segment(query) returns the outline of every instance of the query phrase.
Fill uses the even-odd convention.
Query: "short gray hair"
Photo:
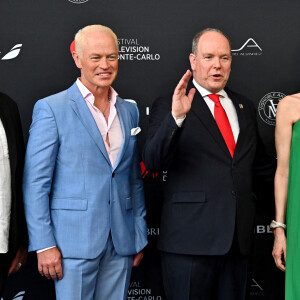
[[[94,32],[103,33],[107,33],[111,34],[115,41],[117,52],[118,50],[118,40],[116,35],[109,27],[97,24],[95,25],[89,25],[79,30],[75,35],[75,48],[78,55],[82,55],[82,51],[86,34]]]
[[[215,32],[219,33],[225,37],[228,40],[230,48],[231,50],[231,43],[229,39],[221,30],[214,28],[207,28],[197,33],[194,37],[192,41],[192,53],[196,56],[197,56],[198,46],[199,40],[201,36],[207,32]]]

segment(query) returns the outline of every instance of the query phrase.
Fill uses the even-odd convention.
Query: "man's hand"
[[[8,274],[9,275],[19,270],[20,268],[26,261],[28,253],[26,248],[20,247],[17,252],[13,260],[9,269]]]
[[[189,92],[187,96],[186,93],[187,86],[192,74],[190,70],[186,70],[188,71],[182,77],[174,91],[172,103],[172,112],[173,116],[177,119],[181,119],[185,117],[185,115],[189,112],[196,90],[195,88],[192,88]]]
[[[275,261],[276,266],[280,269],[280,270],[285,271],[286,251],[286,238],[285,234],[284,229],[280,228],[276,228],[274,231],[274,235],[275,239],[274,240],[274,244],[273,248],[272,255]]]
[[[38,253],[37,252],[38,264],[38,269],[40,274],[48,279],[59,280],[57,279],[62,279],[63,275],[62,266],[62,261],[61,254],[57,247],[55,247],[48,250]]]
[[[135,255],[134,254],[133,263],[133,267],[137,267],[140,263],[143,258],[144,254],[143,251],[140,251],[140,252]]]

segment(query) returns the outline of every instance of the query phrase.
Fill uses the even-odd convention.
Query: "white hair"
[[[95,32],[100,33],[107,33],[111,34],[115,41],[117,50],[118,50],[118,40],[116,34],[108,27],[101,25],[97,24],[95,25],[89,25],[79,30],[75,35],[75,48],[78,55],[81,55],[85,43],[86,35],[89,33]]]

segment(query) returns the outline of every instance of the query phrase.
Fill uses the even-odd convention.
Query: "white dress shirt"
[[[220,96],[220,102],[226,113],[232,130],[235,142],[237,142],[238,137],[240,129],[237,115],[236,110],[232,101],[227,94],[224,90],[224,89],[215,94],[221,95]],[[211,92],[202,87],[193,79],[193,83],[196,88],[203,98],[210,110],[214,118],[214,107],[215,105],[214,101],[209,98],[208,95],[212,94]]]
[[[6,135],[1,119],[0,120],[0,253],[7,253],[9,249],[8,250],[9,236],[10,218],[11,212],[11,172],[10,167],[8,147]]]

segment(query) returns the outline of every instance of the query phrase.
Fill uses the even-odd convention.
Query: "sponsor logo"
[[[75,50],[75,41],[74,39],[70,45],[70,49],[71,55]]]
[[[162,171],[162,179],[163,181],[167,181],[167,175],[168,171]]]
[[[16,58],[19,54],[21,50],[22,46],[22,44],[16,44],[15,46],[11,48],[9,52],[4,55],[1,59],[2,60],[10,60]]]
[[[147,228],[147,235],[154,236],[152,235],[156,236],[160,234],[160,228]]]
[[[231,50],[232,54],[232,56],[258,56],[262,55],[262,49],[258,44],[253,38],[249,38],[240,48]]]
[[[272,230],[271,230],[269,225],[256,225],[254,228],[254,233],[258,234],[273,233]]]
[[[142,178],[145,179],[149,173],[149,171],[147,170],[145,165],[143,161],[140,162],[140,163]],[[158,176],[158,173],[152,173],[153,180],[154,179]]]
[[[262,296],[263,294],[263,289],[261,285],[253,278],[252,279],[251,284],[251,288],[250,295],[253,296]]]
[[[21,291],[23,292],[20,292],[13,297],[12,300],[22,300],[25,294],[25,291]],[[0,299],[3,300],[3,298]]]
[[[141,45],[138,41],[138,39],[133,38],[127,39],[129,38],[120,38],[118,39],[119,49],[119,60],[140,61],[156,61],[160,60],[160,54],[158,53],[153,53],[151,50],[149,45]]]
[[[260,100],[258,107],[258,110],[260,117],[263,121],[269,125],[273,125],[273,127],[276,123],[276,118],[277,106],[281,99],[285,97],[286,95],[280,92],[271,92],[267,94]]]
[[[139,45],[138,40],[136,39],[118,39],[119,49],[119,60],[140,61],[155,61],[160,60],[160,54],[156,53],[152,53],[150,50],[150,46],[145,46]],[[73,42],[70,45],[70,49],[71,55],[75,48],[75,41],[71,41]]]
[[[88,0],[67,0],[70,2],[76,4],[82,4],[88,2]]]
[[[149,171],[147,170],[145,165],[143,161],[140,162],[140,163],[142,178],[144,179],[149,175]],[[162,171],[162,181],[167,181],[167,171]],[[158,177],[159,173],[152,173],[152,178],[155,179]]]
[[[151,53],[150,48],[149,46],[140,46],[138,43],[137,39],[118,39],[119,49],[119,60],[133,60],[137,61],[152,60],[160,60],[160,54],[156,53]],[[75,41],[73,41],[70,46],[70,50],[71,54],[75,51]]]
[[[126,101],[132,103],[137,104],[137,102],[135,100],[131,99],[123,99]]]
[[[151,288],[143,288],[139,281],[132,281],[130,284],[127,295],[127,300],[162,300],[162,296],[156,296],[152,294],[152,292]]]

